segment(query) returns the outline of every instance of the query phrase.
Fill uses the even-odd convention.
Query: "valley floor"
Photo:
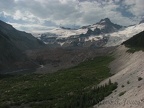
[[[27,108],[25,107],[32,108],[86,108],[90,107],[99,108],[144,108],[144,52],[142,51],[133,52],[128,52],[128,48],[122,45],[116,48],[113,54],[111,49],[109,52],[109,55],[100,56],[100,54],[94,58],[87,58],[84,62],[80,63],[76,66],[66,69],[59,70],[58,72],[46,74],[34,74],[24,75],[10,76],[0,77],[0,107],[3,108]],[[47,58],[44,60],[50,60]],[[108,52],[106,51],[105,55]],[[99,85],[99,88],[96,86]]]
[[[112,75],[109,73],[110,69],[108,68],[108,64],[113,60],[113,56],[101,56],[97,57],[92,60],[88,60],[84,62],[83,62],[76,66],[65,70],[61,70],[55,73],[49,74],[33,74],[10,76],[1,76],[0,79],[0,108],[85,108],[90,107],[94,105],[104,99],[104,97],[108,95],[117,87],[117,83],[111,83],[111,81],[110,80],[108,85],[102,86],[98,88],[96,87],[98,83]]]

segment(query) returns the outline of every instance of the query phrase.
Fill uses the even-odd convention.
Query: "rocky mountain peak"
[[[104,18],[106,19],[101,19],[99,23],[100,24],[111,24],[112,23],[110,19],[108,18]]]
[[[142,19],[139,24],[144,23],[144,19]]]

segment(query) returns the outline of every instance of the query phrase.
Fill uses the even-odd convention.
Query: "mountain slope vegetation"
[[[122,43],[124,44],[124,45],[132,47],[139,47],[144,48],[144,31],[143,31],[139,33],[128,40]]]
[[[89,60],[79,64],[79,65],[69,69],[63,70],[61,70],[55,73],[51,74],[39,74],[25,75],[9,77],[1,78],[0,81],[0,85],[2,89],[0,89],[0,95],[1,93],[0,102],[0,107],[4,108],[5,107],[14,107],[18,108],[20,107],[41,108],[84,108],[92,106],[100,101],[104,99],[104,97],[110,94],[117,87],[117,83],[112,83],[109,80],[109,84],[104,85],[97,88],[97,84],[103,80],[112,75],[109,73],[110,69],[108,68],[108,64],[114,59],[110,56],[101,56],[91,60]]]
[[[127,47],[129,47],[129,49],[127,51],[131,53],[133,53],[140,50],[144,50],[144,31],[142,32],[141,32],[133,36],[133,37],[122,43],[123,44]]]

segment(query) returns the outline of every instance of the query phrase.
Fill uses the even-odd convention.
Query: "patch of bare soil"
[[[51,49],[47,49],[28,51],[26,53],[31,60],[35,62],[35,64],[39,65],[39,67],[36,71],[36,73],[50,73],[55,72],[59,70],[69,68],[75,66],[84,61],[89,59],[93,59],[94,57],[99,56],[108,55],[108,54],[113,52],[116,47],[110,47],[108,48],[59,48]]]

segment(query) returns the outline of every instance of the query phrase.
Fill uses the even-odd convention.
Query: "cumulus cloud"
[[[144,0],[130,0],[132,1],[128,0],[126,0],[122,3],[124,3],[124,5],[126,5],[130,7],[128,10],[130,12],[134,15],[138,17],[141,16],[139,17],[144,16],[144,10],[143,12],[144,8]]]
[[[137,23],[144,15],[144,6],[143,8],[144,1],[142,0],[1,0],[0,5],[0,19],[3,19],[1,20],[7,19],[6,21],[14,25],[14,27],[19,28],[17,29],[25,30],[30,32],[40,30],[45,30],[51,28],[57,27],[60,25],[64,26],[69,25],[77,25],[81,26],[98,22],[100,19],[108,17],[109,18],[115,23],[121,24],[124,25],[129,25]]]

